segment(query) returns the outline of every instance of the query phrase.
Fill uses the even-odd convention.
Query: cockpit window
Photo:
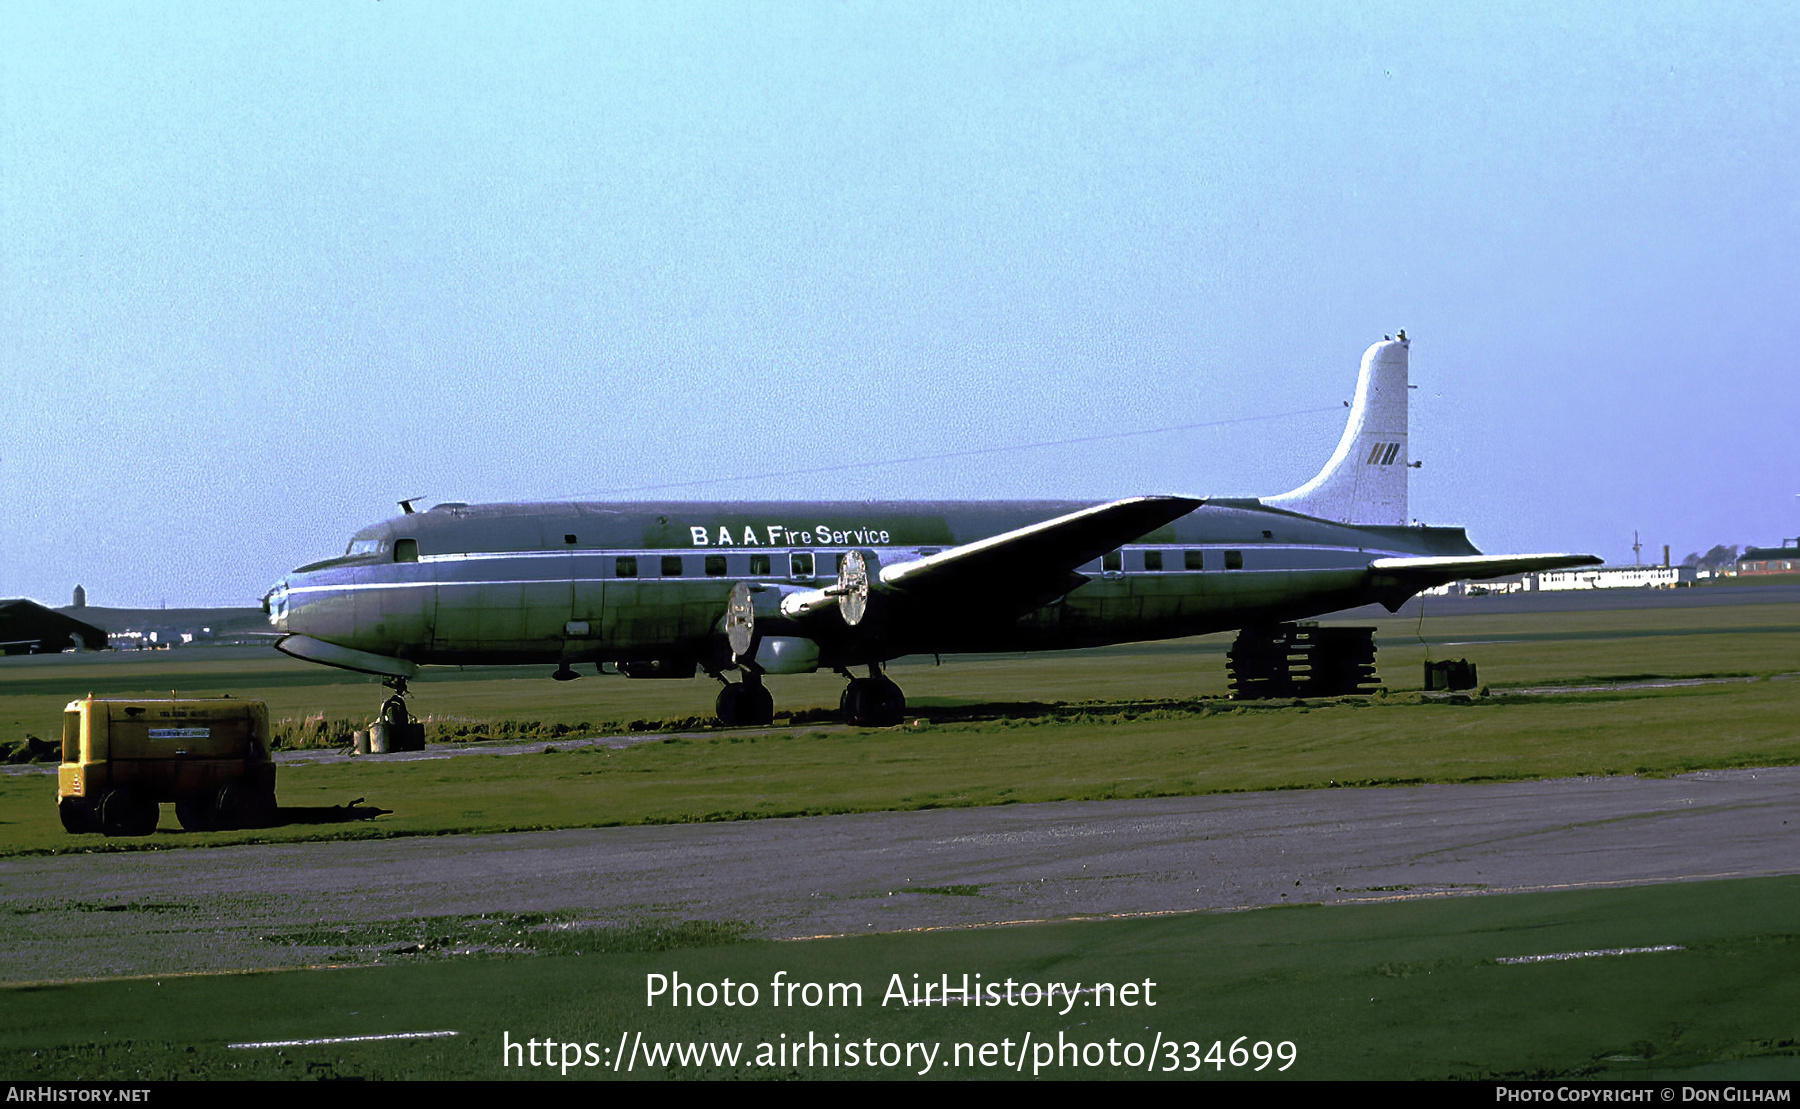
[[[418,545],[415,539],[407,538],[396,540],[394,547],[394,562],[418,562]]]
[[[358,556],[378,553],[380,546],[380,540],[375,538],[353,539],[346,552],[346,556]]]

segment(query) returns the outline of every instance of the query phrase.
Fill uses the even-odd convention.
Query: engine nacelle
[[[816,671],[819,665],[819,645],[809,638],[785,636],[765,636],[758,641],[754,661],[756,665],[762,672],[770,674],[789,674],[810,673]]]

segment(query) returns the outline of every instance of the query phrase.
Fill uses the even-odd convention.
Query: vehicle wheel
[[[205,801],[189,800],[178,800],[175,805],[175,810],[179,823],[184,830],[191,832],[201,832],[215,830],[215,807]]]
[[[728,727],[736,726],[743,723],[744,693],[744,686],[735,683],[726,685],[720,690],[715,707],[716,716],[721,725]]]
[[[273,791],[260,789],[239,781],[228,783],[220,789],[214,806],[215,820],[214,827],[222,829],[240,829],[266,827],[275,819],[277,808]]]
[[[148,836],[155,830],[160,814],[160,806],[155,802],[141,799],[129,789],[121,787],[110,791],[101,798],[100,807],[101,832],[109,836]]]
[[[273,788],[267,789],[248,789],[245,800],[246,814],[242,827],[265,828],[277,823],[278,807]]]
[[[66,797],[59,802],[59,816],[66,832],[73,834],[97,832],[100,828],[93,804],[86,797]]]

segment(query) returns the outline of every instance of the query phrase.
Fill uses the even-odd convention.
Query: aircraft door
[[[604,629],[604,556],[577,552],[571,555],[571,614],[565,629],[564,657],[577,657],[588,651],[599,647]]]

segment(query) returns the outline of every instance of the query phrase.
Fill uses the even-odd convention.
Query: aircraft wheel
[[[742,705],[743,723],[753,725],[767,725],[772,723],[774,712],[772,695],[766,686],[759,683],[745,687]]]
[[[906,706],[904,693],[897,684],[885,677],[872,681],[872,702],[869,708],[872,727],[891,727],[903,723]]]
[[[871,679],[852,679],[841,697],[840,709],[846,721],[858,727],[891,727],[903,722],[905,707],[904,694],[897,685],[885,677]]]
[[[716,703],[716,714],[721,724],[728,726],[754,726],[771,724],[773,719],[773,698],[767,688],[759,683],[740,682],[726,685],[721,690]]]
[[[737,726],[746,722],[743,717],[745,687],[741,684],[725,684],[719,693],[715,705],[715,713],[720,724],[727,727]]]
[[[107,836],[148,836],[156,829],[161,807],[155,802],[141,799],[128,788],[121,787],[110,791],[103,796],[100,803],[100,830]]]
[[[66,832],[73,834],[80,834],[100,831],[100,826],[93,805],[86,797],[71,797],[63,798],[59,803],[59,816]]]

